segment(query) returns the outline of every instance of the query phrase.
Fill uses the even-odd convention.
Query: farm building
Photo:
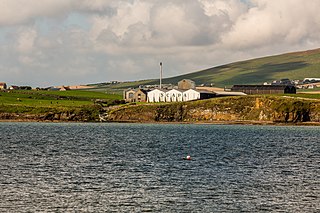
[[[189,79],[184,79],[178,82],[178,89],[182,90],[195,89],[196,87],[195,82]]]
[[[7,87],[6,83],[2,82],[0,82],[0,90],[6,90],[7,88]]]
[[[296,92],[296,88],[295,86],[287,85],[234,85],[231,89],[232,92],[242,92],[249,95],[254,94],[295,94]]]

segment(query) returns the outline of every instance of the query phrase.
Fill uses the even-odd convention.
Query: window
[[[134,97],[134,93],[129,93],[129,98],[133,98]]]

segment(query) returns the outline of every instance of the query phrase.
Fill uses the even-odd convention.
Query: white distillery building
[[[187,101],[196,100],[200,99],[201,92],[194,89],[190,89],[184,92],[183,93],[183,101]]]
[[[156,89],[149,92],[148,91],[147,98],[148,96],[147,101],[150,102],[177,102],[188,101],[206,99],[216,97],[216,93],[208,91],[201,91],[193,89],[185,90],[174,89],[170,90],[164,90]]]
[[[183,98],[183,91],[181,90],[173,89],[166,92],[166,102],[180,102],[184,101]]]
[[[147,102],[166,102],[166,97],[165,99],[166,93],[166,91],[161,89],[155,89],[147,93]]]

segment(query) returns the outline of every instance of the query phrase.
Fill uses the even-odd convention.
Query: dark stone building
[[[147,94],[149,90],[139,89],[138,89],[135,94],[134,96],[135,98],[135,102],[147,102]]]

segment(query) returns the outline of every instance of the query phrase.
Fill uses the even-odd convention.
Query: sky
[[[5,82],[10,85],[26,85],[43,87],[55,85],[69,85],[84,84],[113,81],[128,81],[159,78],[159,63],[163,62],[164,77],[170,77],[184,74],[232,62],[295,51],[320,48],[320,0],[173,0],[13,0],[0,0],[0,82]]]

